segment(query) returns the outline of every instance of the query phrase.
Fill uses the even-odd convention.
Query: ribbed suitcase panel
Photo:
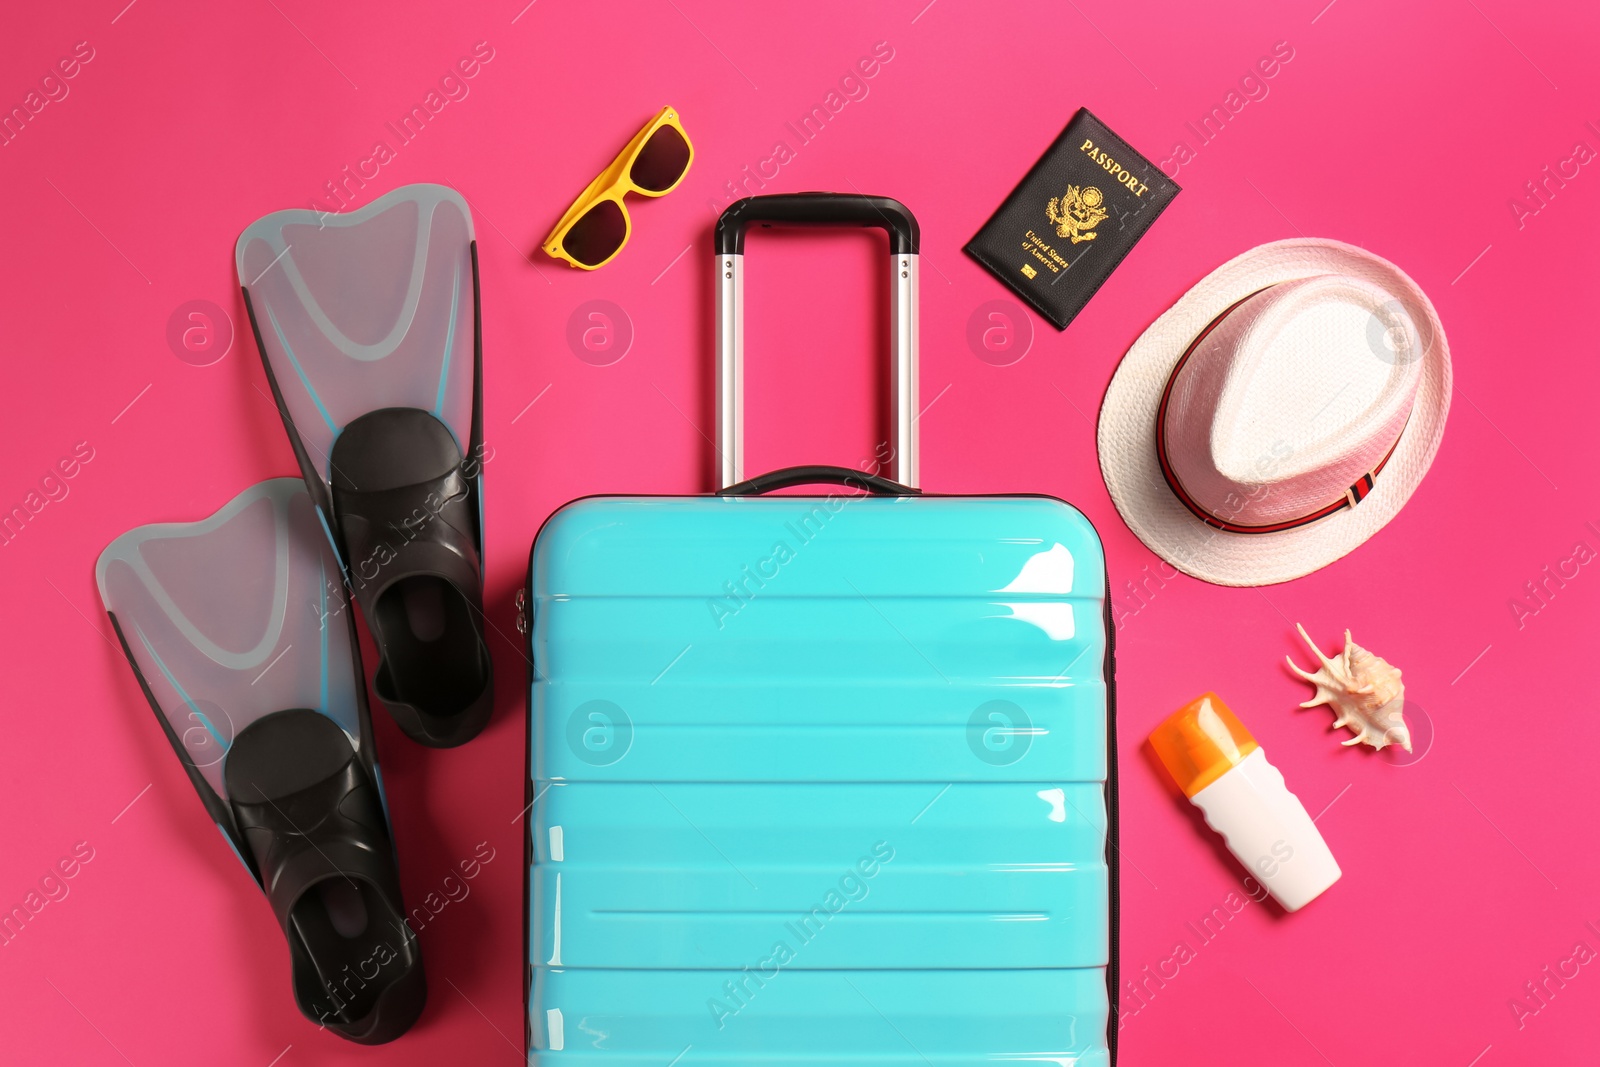
[[[790,966],[811,970],[871,965],[886,968],[1094,967],[1106,964],[1106,873],[1100,857],[1105,822],[1101,788],[1088,784],[741,786],[732,805],[728,785],[590,785],[552,787],[534,807],[538,865],[533,882],[535,960],[572,967],[641,968],[738,968],[780,938],[807,945]]]
[[[923,681],[908,664],[906,674],[861,685],[829,676],[828,681],[715,681],[691,679],[692,667],[671,682],[625,684],[561,679],[535,688],[535,776],[541,780],[694,782],[835,781],[1102,781],[1105,776],[1105,687],[1101,679],[1026,683],[1014,678],[987,683]],[[908,622],[904,631],[927,646],[921,627]],[[693,649],[671,671],[684,667]],[[610,645],[610,634],[595,644]]]
[[[1046,498],[767,499],[595,498],[570,505],[549,521],[534,551],[531,645],[537,670],[531,697],[530,960],[535,969],[531,1014],[539,1063],[834,1063],[1103,1062],[1108,944],[1104,562],[1094,530],[1074,509]]]
[[[938,850],[932,859],[965,867],[1068,864],[1087,856],[1099,858],[1104,845],[1103,787],[1098,783],[774,783],[731,787],[718,783],[548,783],[532,812],[534,862],[595,867],[623,861],[645,866],[672,865],[697,856],[726,857],[737,864],[818,866],[829,870],[852,864],[880,838],[896,850],[896,858],[880,867],[891,868],[924,848]]]
[[[1102,617],[1103,589],[1082,597],[956,596],[857,594],[849,575],[842,574],[809,593],[763,592],[716,625],[703,597],[574,597],[539,605],[549,629],[539,634],[540,670],[553,678],[595,685],[632,684],[655,685],[671,676],[675,685],[751,681],[769,686],[820,679],[838,683],[922,686],[968,684],[1040,684],[1062,678],[1076,663],[1104,652]]]
[[[1106,1067],[1107,994],[1100,970],[997,971],[790,971],[769,954],[740,971],[622,971],[545,969],[536,974],[532,997],[534,1043],[540,1067],[693,1067],[706,1064],[763,1067],[928,1067],[993,1067],[996,1061],[1054,1067]]]
[[[549,597],[685,595],[697,598],[727,596],[728,586],[804,595],[828,590],[824,585],[846,574],[864,596],[972,595],[1008,589],[1018,594],[1060,595],[1063,579],[1079,595],[1102,596],[1103,557],[1092,527],[1074,508],[1045,497],[965,497],[839,498],[831,501],[799,496],[760,497],[594,497],[576,501],[551,516],[540,533],[533,578],[536,592]]]

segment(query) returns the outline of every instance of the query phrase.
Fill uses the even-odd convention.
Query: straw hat
[[[1100,465],[1114,504],[1135,534],[1157,554],[1185,573],[1221,585],[1258,586],[1298,578],[1342,557],[1384,526],[1410,497],[1431,464],[1443,434],[1451,393],[1451,365],[1442,325],[1426,295],[1398,267],[1362,249],[1331,240],[1295,239],[1260,245],[1214,270],[1157,319],[1124,355],[1104,399],[1097,432]]]

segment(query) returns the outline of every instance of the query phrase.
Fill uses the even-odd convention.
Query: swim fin
[[[125,653],[158,720],[214,822],[265,893],[289,943],[294,997],[303,1015],[352,1041],[377,1045],[408,1030],[424,1007],[426,987],[417,940],[407,925],[347,595],[338,566],[306,488],[299,479],[283,478],[255,484],[205,521],[141,526],[117,538],[101,554],[95,571],[99,592]]]
[[[351,213],[281,210],[252,223],[237,240],[236,265],[256,338],[278,406],[310,491],[330,527],[350,586],[380,650],[374,690],[408,736],[432,747],[451,747],[471,739],[487,724],[493,701],[490,657],[483,633],[481,356],[476,250],[469,208],[461,196],[445,186],[421,184],[402,187]]]

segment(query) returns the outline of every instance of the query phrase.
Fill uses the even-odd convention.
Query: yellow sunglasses
[[[626,244],[632,223],[622,198],[630,192],[652,197],[664,196],[680,184],[691,166],[694,150],[673,107],[664,107],[631,141],[575,201],[542,244],[545,253],[584,270],[594,270],[612,260]]]

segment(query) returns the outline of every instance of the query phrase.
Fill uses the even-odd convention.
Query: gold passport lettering
[[[1142,197],[1147,189],[1146,184],[1141,182],[1102,150],[1095,147],[1092,139],[1086,139],[1080,148],[1082,152],[1099,165],[1137,196]]]
[[[1023,249],[1052,273],[1059,273],[1070,266],[1069,262],[1052,246],[1030,229],[1026,232],[1026,237],[1022,244]]]

